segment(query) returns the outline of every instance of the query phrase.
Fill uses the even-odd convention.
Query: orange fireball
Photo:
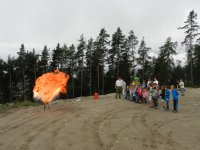
[[[59,93],[63,93],[63,94],[67,92],[66,88],[67,82],[69,78],[69,75],[68,75],[63,72],[58,71],[60,70],[55,70],[55,71],[50,73],[46,73],[36,79],[35,85],[33,90],[34,96],[34,98],[42,100],[44,104],[47,104],[53,100]]]

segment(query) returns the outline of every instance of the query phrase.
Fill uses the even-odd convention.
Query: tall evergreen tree
[[[9,54],[7,62],[7,70],[9,74],[8,80],[9,82],[8,81],[9,85],[9,94],[6,96],[9,97],[10,102],[14,102],[17,98],[19,100],[18,94],[19,92],[18,83],[19,85],[19,80],[21,80],[21,76],[17,75],[19,74],[22,75],[21,71],[19,71],[19,68],[18,59],[15,58],[10,56]]]
[[[69,60],[69,52],[68,47],[65,43],[62,48],[63,54],[62,61],[61,62],[63,71],[67,72],[67,70],[69,67],[68,68]]]
[[[81,83],[79,84],[81,84],[80,89],[80,95],[83,96],[83,77],[84,61],[84,52],[86,48],[86,43],[84,38],[82,34],[79,40],[79,43],[77,47],[77,51],[75,57],[77,61],[78,70],[79,72],[78,71],[78,76],[80,80]]]
[[[123,59],[123,53],[125,53],[125,49],[124,45],[125,39],[125,35],[123,35],[122,30],[118,27],[116,32],[112,35],[111,46],[111,47],[108,52],[109,52],[109,55],[107,56],[108,66],[108,71],[106,75],[107,85],[107,91],[112,92],[113,92],[113,89],[116,78],[120,76],[121,74],[120,68],[123,66],[121,66]]]
[[[122,55],[122,59],[120,63],[120,76],[122,76],[123,80],[127,82],[130,82],[130,76],[131,64],[130,57],[129,52],[130,54],[130,49],[128,45],[128,41],[127,38],[124,42],[123,52]]]
[[[12,60],[9,54],[8,59],[7,63],[8,65],[9,70],[8,68],[9,76],[9,99],[11,103],[13,99],[12,93],[13,95],[13,91],[12,87],[13,89],[12,83],[13,77],[12,79],[13,71],[13,65]]]
[[[49,51],[46,45],[45,45],[43,50],[42,51],[41,58],[39,62],[40,71],[42,74],[48,72],[49,70],[49,60],[50,58]]]
[[[63,61],[64,57],[62,56],[64,56],[64,52],[62,48],[61,49],[59,42],[56,47],[57,48],[53,50],[52,59],[51,65],[52,69],[57,69],[55,68],[62,69],[63,69]]]
[[[7,71],[6,70],[7,66],[6,62],[4,62],[0,57],[0,103],[3,104],[7,103],[7,98],[8,98],[7,94],[9,93],[7,89],[8,89],[8,84],[7,84],[8,82],[6,78]]]
[[[176,54],[176,52],[177,42],[172,42],[171,37],[168,37],[164,45],[160,47],[160,50],[157,61],[158,64],[157,65],[159,69],[158,74],[159,79],[161,83],[162,85],[162,83],[166,83],[168,79],[171,79],[172,78],[173,70],[175,66],[174,65],[174,61],[172,56]]]
[[[200,27],[198,24],[197,19],[197,13],[192,10],[189,14],[186,21],[184,22],[185,24],[185,26],[177,28],[180,29],[184,29],[185,31],[185,38],[183,42],[181,43],[184,44],[186,46],[187,52],[188,64],[190,64],[190,75],[191,85],[193,85],[193,57],[194,45],[195,39],[200,33],[198,33],[198,31]]]
[[[144,40],[144,36],[140,44],[138,51],[139,57],[137,59],[138,64],[141,65],[142,69],[142,79],[145,80],[143,79],[147,78],[146,72],[147,68],[145,68],[145,65],[149,60],[151,58],[148,53],[151,48],[147,47],[146,48],[146,44]]]
[[[97,71],[97,84],[98,86],[97,91],[100,92],[100,76],[101,74],[102,81],[101,86],[102,84],[102,88],[101,90],[103,95],[104,93],[104,70],[106,55],[108,54],[108,50],[109,40],[108,41],[109,35],[106,31],[104,27],[100,32],[95,42],[94,43],[94,52],[96,64],[97,66],[96,65]]]
[[[93,63],[92,59],[94,48],[94,43],[92,38],[91,37],[88,41],[86,51],[86,65],[85,74],[89,74],[89,80],[88,78],[89,82],[89,94],[91,97],[92,93],[92,63]]]
[[[22,96],[23,101],[24,99],[25,101],[25,65],[26,51],[24,45],[25,44],[21,44],[21,46],[19,52],[17,52],[18,56],[17,62],[18,64],[18,76],[23,78],[20,79],[22,80],[18,82],[18,83],[19,95],[18,93],[20,100]],[[21,94],[21,90],[22,88],[22,92]]]
[[[124,45],[125,37],[122,32],[122,30],[118,27],[116,32],[112,35],[111,48],[109,51],[110,56],[109,57],[109,71],[112,71],[114,69],[114,72],[116,72],[114,78],[115,78],[120,75],[120,64],[123,59],[122,57],[124,52]],[[112,67],[113,69],[111,69]]]
[[[35,82],[36,79],[38,75],[37,75],[38,73],[37,64],[39,60],[39,55],[35,53],[35,52],[34,48],[33,51],[30,51],[26,53],[26,57],[25,58],[26,62],[25,65],[26,63],[25,74],[25,82],[26,80],[25,84],[26,90],[25,88],[26,97],[27,99],[32,100],[33,94],[33,92],[32,92]]]
[[[157,62],[157,58],[154,56],[150,58],[150,60],[145,63],[146,72],[147,76],[147,80],[150,79],[152,79],[154,77],[159,76],[157,75],[159,71],[159,70]]]
[[[196,45],[194,49],[194,56],[193,60],[194,68],[194,78],[195,84],[198,84],[199,86],[200,82],[200,77],[199,79],[200,75],[200,45]]]
[[[175,65],[175,67],[172,72],[173,73],[172,77],[171,82],[174,81],[179,81],[181,78],[184,82],[185,76],[184,69],[181,65],[181,61],[179,60],[178,59]]]
[[[129,78],[131,82],[131,73],[134,72],[134,69],[136,65],[135,64],[135,59],[136,61],[135,55],[135,51],[137,44],[138,46],[138,41],[136,36],[135,35],[133,30],[132,29],[129,33],[129,35],[126,40],[127,56],[128,56],[129,66]]]
[[[66,54],[68,56],[67,58],[68,72],[70,76],[71,81],[72,97],[73,99],[75,96],[75,85],[74,80],[76,72],[76,67],[77,69],[76,65],[75,50],[75,46],[72,44],[73,45],[69,46],[68,51]]]

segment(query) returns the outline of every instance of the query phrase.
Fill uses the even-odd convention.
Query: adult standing
[[[183,96],[185,91],[184,83],[182,79],[180,79],[179,85],[181,92],[182,97]]]
[[[152,82],[150,78],[147,83],[147,87],[150,87],[150,85]]]
[[[157,79],[155,77],[153,83],[153,84],[157,86],[157,89],[159,87],[159,83]]]
[[[125,98],[126,94],[126,83],[123,79],[122,82],[123,80],[122,93]]]
[[[120,78],[122,77],[119,77],[115,84],[116,92],[116,97],[115,98],[119,97],[120,99],[121,97],[121,96],[124,82],[123,84],[124,81]]]

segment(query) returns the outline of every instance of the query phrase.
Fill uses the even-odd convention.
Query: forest
[[[73,44],[57,44],[54,49],[49,49],[46,44],[39,55],[34,49],[30,50],[26,49],[25,43],[21,44],[17,53],[17,58],[9,55],[7,60],[0,59],[0,103],[2,104],[28,100],[29,101],[34,101],[32,92],[36,79],[43,74],[58,69],[70,75],[70,79],[67,85],[67,95],[61,95],[61,98],[65,98],[67,99],[82,96],[89,96],[96,92],[103,94],[111,93],[115,91],[115,81],[120,75],[126,83],[130,84],[132,77],[136,76],[140,77],[141,82],[150,78],[153,79],[155,76],[159,81],[161,85],[169,83],[171,84],[175,84],[177,80],[183,79],[187,86],[200,86],[200,33],[198,33],[199,26],[197,20],[197,14],[192,9],[182,27],[177,27],[177,30],[182,30],[185,34],[182,44],[186,53],[186,63],[181,66],[181,60],[174,61],[173,57],[177,54],[176,49],[179,43],[175,41],[170,37],[166,37],[166,41],[161,46],[160,44],[158,55],[154,56],[150,56],[150,51],[155,51],[147,45],[144,36],[140,41],[135,33],[132,29],[128,34],[124,34],[120,27],[112,34],[107,33],[106,29],[102,28],[96,38],[90,38],[86,39],[83,34],[80,37],[77,45]]]

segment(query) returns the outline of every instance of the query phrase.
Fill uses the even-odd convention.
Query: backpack
[[[154,90],[153,88],[152,99],[157,99],[158,97],[158,92],[155,88]]]
[[[139,87],[137,90],[137,92],[138,96],[142,96],[142,91]]]

